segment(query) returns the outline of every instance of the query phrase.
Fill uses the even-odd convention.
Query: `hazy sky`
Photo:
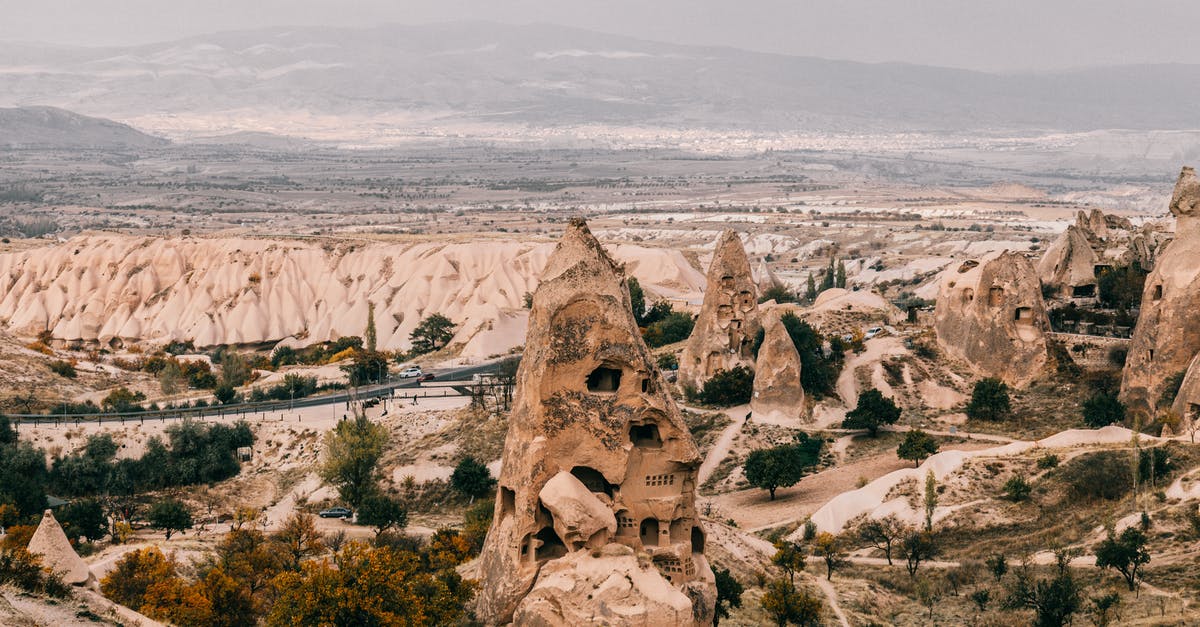
[[[722,45],[752,50],[865,61],[896,61],[993,70],[1021,70],[1151,62],[1200,63],[1200,0],[64,0],[0,0],[0,39],[95,45],[145,43],[216,31],[290,25],[366,26],[383,22],[423,23],[464,19],[478,19],[517,23],[547,22],[676,43]]]

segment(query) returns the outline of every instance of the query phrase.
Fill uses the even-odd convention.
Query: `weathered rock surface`
[[[1149,414],[1159,400],[1168,379],[1186,369],[1200,350],[1200,277],[1200,184],[1192,168],[1184,167],[1180,175],[1170,205],[1170,211],[1176,218],[1176,237],[1162,252],[1154,269],[1146,278],[1138,321],[1134,331],[1123,375],[1121,397],[1131,410]]]
[[[765,259],[760,261],[754,272],[755,282],[760,294],[772,288],[778,287],[782,285],[781,281],[777,277],[769,267]]]
[[[939,345],[950,355],[968,362],[979,374],[999,378],[1013,386],[1023,386],[1038,375],[1048,359],[1046,336],[1049,326],[1037,273],[1031,262],[1021,254],[1005,251],[979,259],[954,263],[943,272],[935,313],[935,327]]]
[[[680,360],[679,379],[681,384],[701,388],[704,382],[719,370],[727,370],[739,366],[753,367],[753,341],[760,327],[757,290],[741,240],[733,230],[725,230],[719,239],[707,275],[707,284],[701,309],[692,332],[686,343]]]
[[[1038,272],[1043,284],[1060,298],[1091,298],[1096,296],[1098,279],[1103,273],[1118,266],[1136,265],[1146,270],[1152,269],[1162,248],[1171,238],[1151,223],[1137,229],[1127,218],[1106,214],[1094,208],[1090,213],[1078,212],[1075,224],[1069,226],[1046,251],[1038,265]]]
[[[801,383],[801,360],[793,342],[778,315],[767,315],[763,342],[759,350],[756,364],[751,405],[753,417],[773,420],[798,418],[804,414],[805,395]]]
[[[48,329],[57,340],[108,343],[192,341],[199,347],[233,344],[283,343],[305,345],[363,333],[369,303],[375,303],[379,349],[406,350],[411,332],[424,316],[438,312],[461,324],[452,343],[461,345],[465,355],[486,357],[522,344],[527,314],[522,301],[525,293],[532,292],[554,244],[495,240],[467,242],[365,242],[361,241],[236,238],[156,238],[90,234],[59,244],[0,255],[0,326],[16,336],[30,338]],[[660,296],[696,293],[704,279],[678,251],[620,245],[615,251],[647,289]]]
[[[28,547],[29,552],[41,556],[43,566],[60,575],[65,583],[76,585],[84,585],[92,580],[93,576],[88,566],[78,555],[72,547],[62,528],[50,510],[46,510],[40,523],[30,540]]]
[[[1172,406],[1172,410],[1180,419],[1180,426],[1175,430],[1176,434],[1191,432],[1200,425],[1200,353],[1190,363]]]
[[[477,597],[477,613],[486,624],[516,623],[538,625],[580,624],[583,616],[603,616],[609,625],[711,624],[716,590],[703,555],[704,536],[695,507],[695,479],[701,458],[633,319],[624,275],[580,220],[573,221],[546,266],[532,304],[525,351],[517,377],[514,404],[505,445],[494,518],[478,565],[482,589]],[[618,564],[603,556],[638,555]],[[592,494],[584,498],[580,485]]]

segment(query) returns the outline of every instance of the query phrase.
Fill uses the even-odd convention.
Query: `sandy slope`
[[[115,340],[192,340],[199,346],[287,341],[301,345],[363,333],[369,303],[375,303],[380,348],[408,349],[410,333],[424,316],[438,312],[461,324],[454,341],[463,345],[465,355],[487,357],[523,343],[526,320],[523,297],[534,289],[553,244],[500,239],[444,242],[396,242],[301,239],[201,238],[144,238],[106,234],[81,236],[60,244],[0,255],[0,323],[16,336],[31,337],[48,328],[57,339],[108,342]],[[651,293],[666,297],[695,294],[704,284],[704,278],[678,251],[620,244],[609,249]]]

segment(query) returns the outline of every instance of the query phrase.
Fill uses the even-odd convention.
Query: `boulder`
[[[706,380],[719,370],[728,370],[738,366],[753,367],[753,341],[760,328],[757,287],[751,274],[750,265],[741,241],[734,230],[726,230],[720,236],[707,275],[707,282],[702,306],[692,332],[685,345],[680,362],[679,383],[700,389]]]
[[[616,533],[616,519],[610,505],[605,503],[575,476],[566,471],[561,471],[544,485],[538,496],[542,504],[549,512],[554,522],[554,530],[567,546],[577,550],[585,545],[603,546]]]
[[[643,572],[655,600],[670,597],[671,603],[644,603],[644,611],[626,619],[615,613],[608,624],[709,624],[713,619],[715,588],[704,571],[704,535],[695,506],[697,472],[702,459],[633,318],[625,275],[594,238],[582,220],[573,220],[548,261],[533,299],[524,354],[518,371],[493,520],[479,562],[480,590],[475,607],[480,620],[489,625],[512,623],[520,605],[519,624],[556,624],[551,608],[562,608],[561,620],[571,621],[582,612],[600,612],[601,603],[565,581],[607,581],[588,569],[592,552],[618,544],[627,554],[646,553],[654,565]]]
[[[1022,387],[1039,375],[1048,358],[1046,335],[1049,327],[1037,272],[1030,261],[1018,253],[1006,251],[988,255],[981,259],[952,264],[943,272],[936,307],[934,324],[939,346],[949,355],[965,361],[982,376],[997,377],[1014,386]]]
[[[801,383],[801,361],[791,337],[777,315],[766,316],[764,338],[757,357],[751,404],[751,411],[754,418],[772,421],[795,419],[804,414],[805,395]]]
[[[1169,208],[1176,219],[1175,239],[1163,250],[1152,271],[1146,278],[1138,320],[1134,330],[1123,374],[1121,397],[1131,410],[1147,416],[1152,415],[1168,380],[1179,373],[1184,372],[1200,350],[1200,266],[1200,184],[1192,168],[1184,167],[1180,175]]]
[[[28,547],[29,553],[41,556],[43,566],[60,576],[65,583],[75,585],[86,585],[94,579],[89,567],[78,555],[72,547],[62,528],[55,518],[51,510],[46,509],[43,518],[30,540]]]
[[[695,615],[695,607],[715,604],[715,581],[705,561],[703,571],[694,583],[704,585],[679,587],[673,586],[652,563],[638,558],[632,549],[618,544],[611,544],[594,553],[578,552],[546,565],[533,588],[517,608],[513,621],[515,625],[545,627],[572,627],[578,625],[620,625],[646,627],[711,624],[711,619]]]

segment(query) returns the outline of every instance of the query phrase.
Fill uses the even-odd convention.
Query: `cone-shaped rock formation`
[[[968,362],[982,375],[1000,378],[1011,385],[1024,386],[1039,374],[1048,357],[1046,336],[1049,326],[1037,273],[1031,262],[1020,254],[1005,251],[979,259],[953,264],[943,273],[935,314],[935,327],[939,344],[948,354]]]
[[[757,419],[775,420],[799,418],[804,412],[805,393],[801,385],[801,360],[795,345],[778,315],[767,315],[765,325],[764,339],[759,351],[756,365],[751,404],[752,415]]]
[[[72,547],[65,533],[50,510],[46,510],[40,524],[29,541],[28,552],[41,556],[43,566],[61,576],[64,582],[73,585],[83,585],[92,580],[92,574],[88,566],[78,555]]]
[[[1200,262],[1200,184],[1193,169],[1185,166],[1180,174],[1170,205],[1170,211],[1176,218],[1176,237],[1161,254],[1153,270],[1146,278],[1138,321],[1134,331],[1124,370],[1121,395],[1123,400],[1132,410],[1148,414],[1159,400],[1168,379],[1187,368],[1200,349]]]
[[[756,287],[745,251],[740,239],[733,230],[725,230],[719,239],[707,275],[707,285],[701,310],[691,334],[687,341],[680,361],[679,382],[699,388],[718,370],[728,370],[740,365],[753,367],[752,343],[760,327]]]
[[[1049,287],[1059,296],[1065,298],[1084,298],[1096,296],[1098,258],[1085,232],[1076,225],[1070,225],[1066,230],[1047,250],[1038,264],[1038,273],[1043,284]]]
[[[549,260],[533,299],[525,351],[519,370],[493,519],[480,560],[479,617],[487,624],[573,625],[592,622],[613,625],[710,624],[713,616],[716,587],[703,553],[704,537],[695,508],[696,475],[701,458],[633,319],[625,277],[580,220],[573,221]],[[624,573],[620,586],[606,586],[614,573]]]

